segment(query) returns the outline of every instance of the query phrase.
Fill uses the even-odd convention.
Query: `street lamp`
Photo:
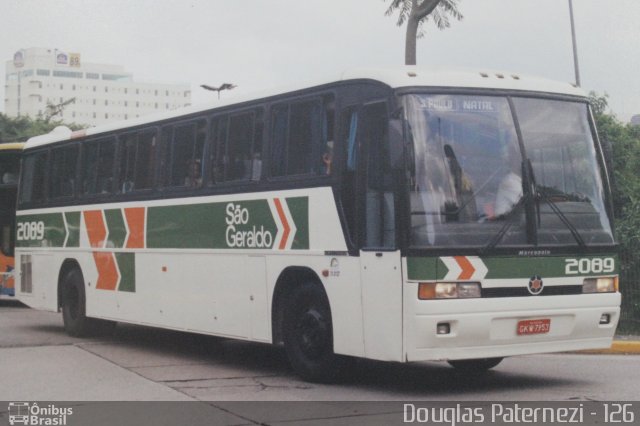
[[[204,84],[200,85],[200,87],[206,90],[212,91],[216,91],[218,94],[218,99],[220,99],[220,92],[223,90],[231,90],[238,86],[237,85],[229,83],[223,83],[221,86],[217,87],[211,86]]]
[[[575,81],[576,85],[581,86],[578,60],[576,39],[575,28],[573,10],[572,0],[568,0],[569,6],[570,15],[571,31],[572,35],[573,57],[574,61]]]

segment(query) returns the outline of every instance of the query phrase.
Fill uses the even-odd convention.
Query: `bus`
[[[20,156],[24,143],[17,143],[1,143],[0,146],[0,296],[14,296],[14,255],[15,233],[15,215],[17,187],[20,164]]]
[[[443,360],[467,372],[491,369],[507,356],[609,347],[619,318],[618,263],[607,169],[586,94],[570,84],[514,74],[410,68],[349,70],[336,78],[254,96],[240,96],[205,105],[74,132],[64,128],[30,139],[24,148],[18,201],[16,257],[20,300],[33,308],[62,312],[66,332],[79,337],[121,322],[283,345],[293,370],[307,381],[333,380],[353,357],[400,362]]]

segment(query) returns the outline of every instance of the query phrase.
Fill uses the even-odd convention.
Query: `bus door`
[[[395,204],[393,177],[389,159],[388,126],[388,118],[386,102],[378,102],[363,106],[360,110],[360,122],[358,126],[358,143],[360,151],[358,162],[358,194],[360,233],[361,284],[363,309],[365,352],[366,356],[375,359],[400,361],[402,357],[402,276],[400,251],[397,246]]]

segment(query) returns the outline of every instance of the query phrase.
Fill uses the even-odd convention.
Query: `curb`
[[[615,340],[612,344],[611,348],[607,349],[597,350],[590,350],[580,351],[580,353],[595,354],[640,354],[640,341]]]

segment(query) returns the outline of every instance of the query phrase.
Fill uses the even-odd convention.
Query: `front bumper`
[[[620,315],[620,293],[559,296],[543,296],[455,300],[437,300],[423,301],[415,299],[417,288],[416,292],[408,291],[414,295],[414,300],[405,300],[405,306],[409,307],[405,319],[405,355],[407,361],[486,358],[587,349],[598,349],[610,347]],[[551,319],[550,332],[543,334],[517,335],[517,322],[528,319]],[[450,334],[437,334],[438,323],[450,323]],[[607,324],[599,324],[602,314],[608,314],[611,321]]]

